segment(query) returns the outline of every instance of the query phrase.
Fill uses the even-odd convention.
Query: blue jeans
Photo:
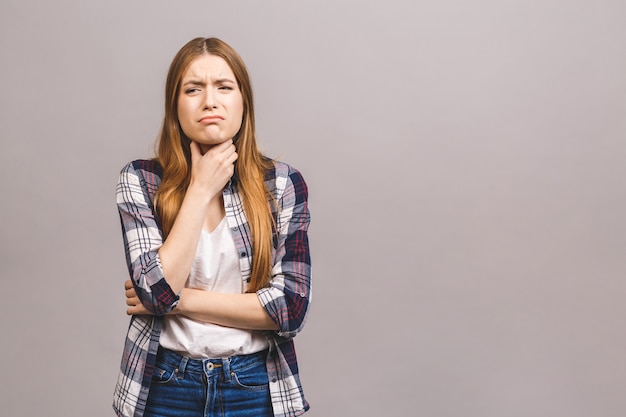
[[[191,359],[165,349],[159,348],[155,369],[146,406],[145,417],[253,417],[274,416],[270,399],[268,377],[265,363],[268,350],[257,353],[221,359]]]

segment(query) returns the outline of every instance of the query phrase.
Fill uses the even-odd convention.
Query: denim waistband
[[[243,355],[237,355],[225,358],[220,358],[214,359],[210,358],[204,359],[193,359],[162,347],[158,348],[157,361],[177,368],[178,371],[182,373],[188,372],[199,373],[205,373],[208,371],[223,371],[227,372],[241,370],[253,365],[266,361],[268,349],[255,353]]]

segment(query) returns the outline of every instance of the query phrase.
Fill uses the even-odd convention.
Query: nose
[[[216,96],[215,92],[210,89],[206,89],[205,95],[204,106],[205,109],[212,109],[217,107]]]

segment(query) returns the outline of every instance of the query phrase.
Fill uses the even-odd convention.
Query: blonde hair
[[[225,60],[233,71],[243,98],[243,118],[241,127],[234,140],[238,155],[235,170],[236,185],[240,193],[253,242],[252,267],[248,292],[254,292],[268,285],[271,271],[272,245],[272,233],[275,226],[269,204],[268,192],[264,179],[264,172],[272,167],[272,162],[260,153],[256,141],[253,95],[248,72],[242,59],[232,47],[217,38],[195,38],[183,46],[178,52],[171,63],[167,77],[165,93],[165,113],[159,139],[157,143],[157,160],[163,169],[162,181],[155,195],[155,205],[164,237],[168,235],[179,211],[190,180],[191,170],[190,139],[186,137],[179,124],[177,105],[183,74],[195,58],[204,54],[219,56]]]

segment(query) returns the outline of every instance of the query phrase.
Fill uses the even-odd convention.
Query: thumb
[[[196,142],[192,140],[190,143],[190,148],[192,164],[199,160],[202,156],[202,155],[199,144]]]

